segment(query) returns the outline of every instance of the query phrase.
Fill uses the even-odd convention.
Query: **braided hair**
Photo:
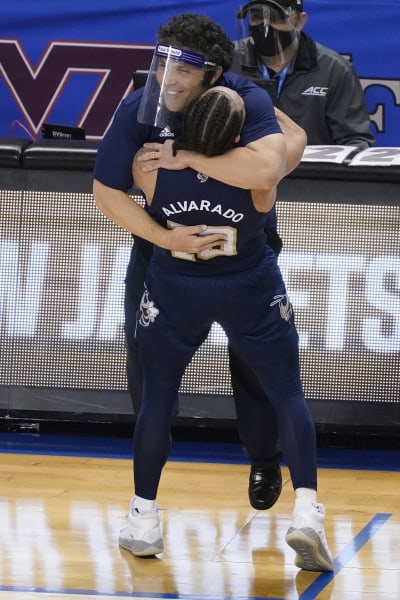
[[[190,105],[184,111],[182,134],[174,143],[173,148],[174,152],[180,149],[192,150],[208,156],[215,156],[224,153],[235,145],[241,130],[245,116],[244,105],[241,109],[236,107],[232,99],[219,86],[209,90]]]

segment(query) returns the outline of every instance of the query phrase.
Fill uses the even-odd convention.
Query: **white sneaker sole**
[[[129,551],[136,556],[142,557],[149,556],[153,556],[158,554],[162,552],[164,548],[162,539],[161,538],[150,544],[148,542],[137,540],[127,540],[119,536],[118,544],[123,548]]]
[[[317,532],[311,528],[306,527],[301,529],[289,528],[286,537],[286,542],[296,553],[295,563],[297,567],[309,571],[318,571],[322,572],[329,571],[333,571],[333,562],[331,557],[325,549]]]

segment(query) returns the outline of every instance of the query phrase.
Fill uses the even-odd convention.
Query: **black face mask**
[[[254,41],[254,45],[258,53],[263,56],[269,56],[269,57],[278,55],[293,42],[294,39],[293,32],[274,29],[271,27],[268,28],[267,36],[265,36],[265,26],[261,24],[256,26],[249,26],[250,34]]]

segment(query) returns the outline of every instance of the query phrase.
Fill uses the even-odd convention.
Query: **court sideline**
[[[77,600],[121,598],[221,600],[312,600],[398,599],[400,591],[400,524],[398,502],[400,486],[398,452],[332,449],[319,452],[319,496],[327,508],[326,532],[335,558],[335,572],[320,574],[299,571],[294,565],[294,553],[284,542],[294,496],[287,469],[283,466],[284,487],[279,503],[270,511],[254,511],[247,502],[248,464],[238,444],[175,443],[161,482],[159,502],[162,510],[165,551],[155,559],[138,559],[117,546],[118,533],[125,520],[132,485],[132,469],[129,440],[12,434],[2,434],[0,448],[1,491],[0,496],[0,546],[1,558],[0,600]]]

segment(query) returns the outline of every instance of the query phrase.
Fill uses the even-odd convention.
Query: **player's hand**
[[[185,154],[181,151],[177,152],[175,156],[173,154],[173,140],[166,140],[164,144],[156,143],[145,143],[143,146],[144,151],[138,156],[138,163],[140,163],[140,167],[143,172],[150,172],[162,168],[170,170],[181,170],[187,168],[187,161],[185,161]]]
[[[168,231],[168,234],[166,242],[166,248],[172,251],[176,251],[185,252],[193,254],[197,254],[204,250],[209,249],[217,245],[223,244],[227,239],[225,235],[221,233],[207,234],[207,225],[197,225],[195,226],[180,226]]]

